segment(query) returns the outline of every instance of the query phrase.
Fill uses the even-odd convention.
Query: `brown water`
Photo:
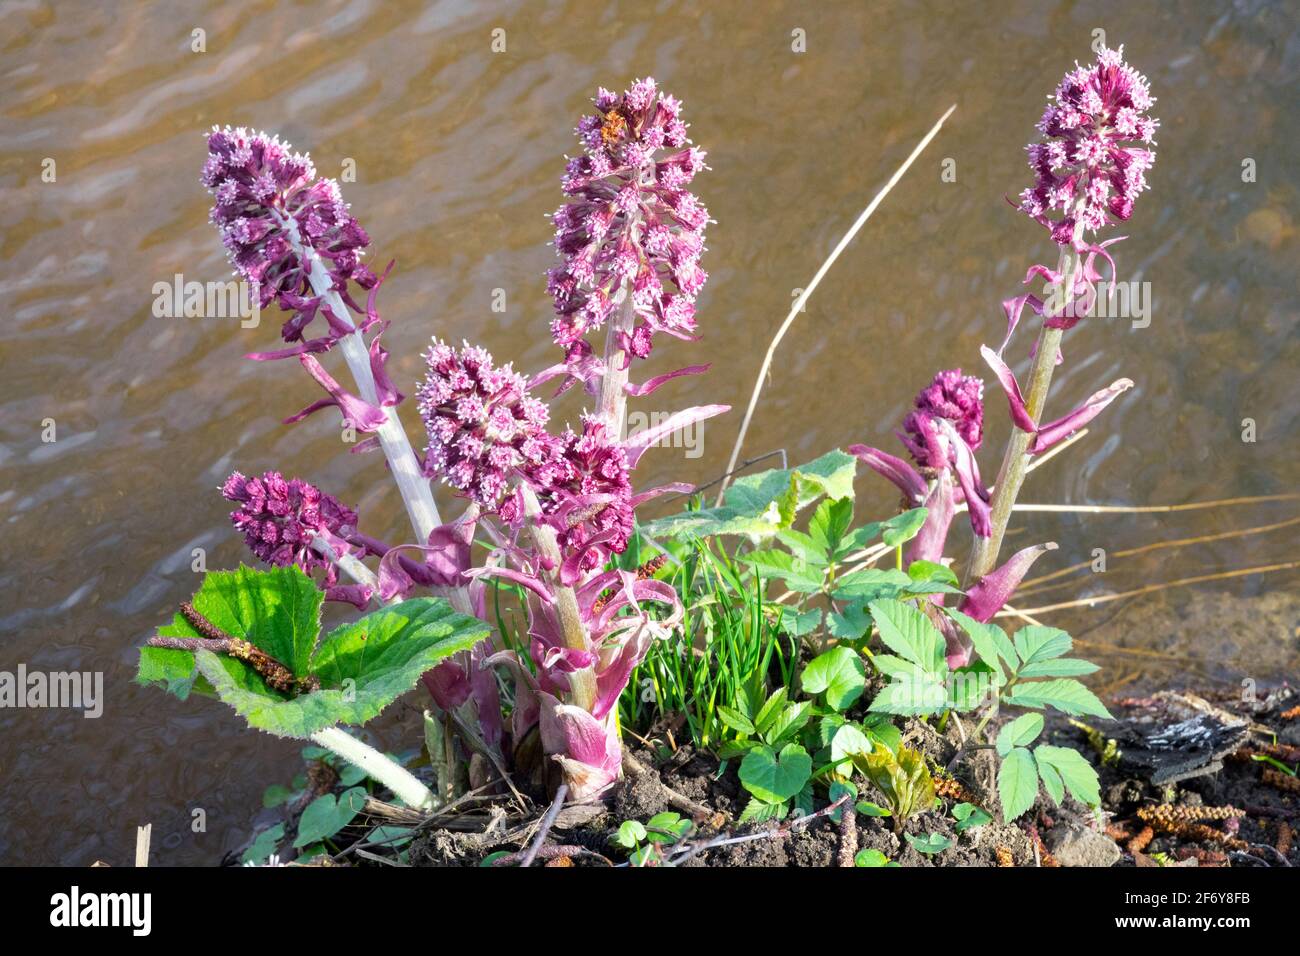
[[[938,367],[978,364],[978,346],[1000,336],[1000,306],[1028,264],[1052,254],[1041,232],[1002,203],[1028,181],[1022,149],[1054,83],[1101,26],[1152,79],[1162,124],[1158,165],[1118,254],[1122,274],[1152,283],[1151,327],[1097,321],[1070,333],[1050,412],[1123,374],[1138,382],[1080,445],[1031,476],[1024,501],[1153,504],[1286,492],[1297,488],[1296,83],[1300,53],[1294,4],[1000,3],[994,13],[981,4],[575,3],[102,4],[35,1],[0,5],[0,285],[8,316],[0,328],[4,555],[0,568],[0,669],[103,671],[108,702],[98,721],[68,710],[0,712],[0,862],[129,863],[135,825],[152,821],[157,863],[209,863],[247,838],[263,786],[293,775],[297,745],[246,732],[222,704],[178,701],[130,684],[138,644],[196,585],[190,550],[205,547],[210,567],[232,566],[243,557],[214,486],[233,468],[301,473],[361,507],[374,533],[397,530],[403,515],[375,460],[348,457],[326,415],[289,429],[277,420],[317,397],[305,375],[239,358],[276,341],[274,316],[252,331],[228,321],[153,317],[153,283],[227,275],[198,178],[206,127],[227,121],[278,130],[332,176],[351,157],[358,176],[344,191],[374,238],[374,258],[400,260],[382,301],[399,380],[413,382],[429,335],[476,339],[529,371],[552,361],[542,272],[553,262],[547,223],[573,124],[595,89],[651,73],[680,98],[714,169],[696,182],[713,215],[699,345],[664,344],[653,370],[711,359],[709,376],[675,382],[652,399],[658,410],[706,400],[744,405],[766,344],[792,299],[875,191],[950,102],[959,110],[824,282],[780,351],[745,453],[785,448],[793,462],[857,440],[886,446],[908,400]],[[1124,650],[1094,649],[1113,681],[1293,676],[1300,667],[1285,605],[1252,642],[1178,623],[1188,600],[1252,607],[1295,591],[1294,569],[1043,617]],[[1047,570],[1143,544],[1286,521],[1298,509],[1286,503],[1152,516],[1028,515],[1010,542],[1062,541]],[[1112,560],[1107,574],[1023,599],[1025,607],[1294,558],[1294,527]],[[711,479],[724,467],[740,412],[709,427],[700,459],[659,451],[645,479]],[[861,480],[862,508],[885,513],[895,496],[881,481]],[[1006,422],[997,398],[983,467],[994,473]],[[490,52],[493,28],[506,29],[507,53]],[[1241,420],[1255,418],[1259,440],[1243,444]],[[956,160],[957,182],[940,182],[942,159]],[[193,28],[205,28],[207,52],[190,52]],[[807,53],[791,52],[793,29],[806,30]],[[1258,182],[1242,183],[1243,158],[1256,161]],[[206,811],[207,832],[191,832],[193,809]],[[495,288],[507,290],[507,312],[490,309]],[[45,418],[55,419],[58,441],[41,443]],[[56,160],[56,182],[41,181],[44,158]]]

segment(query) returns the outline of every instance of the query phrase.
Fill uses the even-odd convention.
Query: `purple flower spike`
[[[325,263],[337,289],[351,279],[368,288],[376,278],[360,261],[360,254],[371,240],[349,211],[334,180],[318,180],[309,156],[295,152],[278,138],[243,128],[214,128],[208,137],[209,156],[203,169],[202,181],[215,197],[210,219],[218,228],[235,270],[257,288],[262,307],[277,299],[282,308],[297,313],[283,329],[286,341],[296,341],[315,315],[319,304],[308,280],[310,265],[295,250],[295,240],[312,248]]]
[[[604,324],[623,295],[630,295],[638,322],[621,344],[628,356],[648,357],[654,332],[663,332],[682,338],[693,338],[695,301],[708,276],[698,265],[708,213],[686,187],[704,166],[705,152],[690,146],[678,99],[657,90],[654,79],[639,80],[621,96],[602,89],[595,99],[596,110],[580,119],[576,130],[586,153],[569,161],[562,187],[570,199],[554,213],[555,245],[564,263],[549,272],[548,290],[556,303],[552,331],[556,343],[567,349]]]
[[[1108,213],[1117,220],[1128,220],[1139,193],[1146,189],[1145,173],[1154,164],[1154,151],[1135,144],[1152,145],[1159,121],[1146,115],[1153,102],[1146,79],[1122,61],[1122,48],[1117,51],[1102,48],[1094,65],[1074,69],[1063,78],[1037,127],[1046,140],[1027,146],[1030,167],[1036,172],[1037,183],[1021,194],[1019,208],[1051,231],[1054,242],[1073,245],[1076,222],[1081,222],[1086,230],[1096,231],[1109,223]],[[1052,211],[1063,213],[1059,219],[1048,218]]]
[[[498,368],[487,350],[467,345],[458,350],[435,339],[426,354],[427,372],[417,391],[418,407],[428,434],[425,470],[490,510],[500,505],[510,479],[522,469],[539,467],[553,458],[555,440],[544,431],[549,415],[546,405],[529,394],[524,379],[508,365]]]
[[[297,478],[286,479],[278,472],[268,472],[259,477],[249,478],[235,471],[222,486],[222,496],[239,506],[230,515],[233,525],[244,534],[247,546],[261,561],[274,566],[298,565],[308,575],[325,568],[327,585],[334,586],[339,578],[336,566],[313,549],[312,542],[319,537],[327,542],[337,554],[363,553],[364,549],[354,547],[351,542],[357,532],[357,514],[314,486]],[[358,595],[350,594],[342,599],[353,601]]]
[[[1057,548],[1056,542],[1049,542],[1020,550],[1001,566],[979,580],[968,592],[957,609],[977,621],[987,623],[1003,608],[1021,582],[1031,566],[1042,554]]]
[[[579,707],[563,704],[553,695],[543,691],[538,693],[540,700],[540,730],[543,750],[561,765],[569,789],[568,799],[574,803],[588,802],[596,798],[618,780],[621,773],[621,746],[616,723],[611,720],[599,720]]]
[[[1095,393],[1081,405],[1065,416],[1044,426],[1037,431],[1029,450],[1029,454],[1040,454],[1082,427],[1094,418],[1120,394],[1134,386],[1133,381],[1123,377],[1107,388]]]
[[[978,450],[982,441],[983,405],[983,381],[971,376],[962,376],[960,368],[938,372],[930,385],[919,392],[914,403],[914,409],[905,419],[899,437],[922,469],[939,470],[956,463],[956,452],[949,444],[938,424],[939,420],[948,421],[971,451]]]

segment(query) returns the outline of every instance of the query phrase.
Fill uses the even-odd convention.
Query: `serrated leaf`
[[[1038,776],[1034,760],[1029,751],[1023,748],[1015,748],[1003,758],[998,774],[998,788],[1003,810],[1004,821],[1008,823],[1026,812],[1034,803],[1038,790]]]
[[[943,636],[920,610],[896,600],[885,599],[871,602],[869,609],[879,631],[882,642],[896,654],[915,663],[928,673],[945,677],[948,671],[946,660],[946,643]]]
[[[873,786],[882,793],[892,814],[904,821],[914,813],[933,809],[936,799],[933,780],[921,752],[902,746],[895,752],[880,744],[869,754],[855,754],[852,758],[854,765]]]
[[[768,803],[781,803],[796,796],[811,777],[812,765],[811,758],[804,749],[796,744],[788,744],[778,754],[768,747],[761,747],[750,751],[742,761],[738,773],[741,783],[751,794]]]
[[[854,504],[852,498],[824,498],[819,504],[809,522],[809,535],[825,555],[835,554],[845,533],[847,532],[852,521]]]
[[[1043,718],[1040,714],[1032,713],[1022,715],[1001,728],[996,739],[996,749],[999,756],[1004,758],[1014,747],[1024,747],[1036,739],[1041,732],[1044,724]]]
[[[1035,625],[1020,628],[1014,635],[1014,643],[1022,663],[1026,665],[1059,657],[1072,649],[1073,643],[1069,634],[1061,629]]]
[[[764,733],[776,719],[787,700],[788,690],[785,686],[781,686],[771,694],[759,709],[753,719],[753,723],[758,733]]]
[[[882,541],[890,547],[896,547],[912,539],[923,527],[928,513],[926,507],[915,508],[889,519],[882,523],[881,530]]]
[[[845,711],[861,696],[866,684],[866,668],[859,654],[850,647],[837,646],[813,659],[803,671],[801,680],[804,691],[809,694],[824,694],[828,705],[838,711]]]
[[[827,616],[828,633],[833,637],[841,640],[858,640],[872,627],[872,620],[865,606],[865,601],[850,602],[838,612],[830,612]]]
[[[942,682],[928,674],[919,678],[901,677],[894,679],[876,695],[869,707],[869,712],[909,716],[938,713],[945,709],[947,704],[947,686]]]
[[[748,736],[756,733],[756,729],[751,721],[744,715],[732,708],[724,705],[718,705],[717,709],[718,715],[723,724],[731,729]]]
[[[444,599],[418,598],[384,608],[357,621],[337,627],[322,642],[312,660],[311,670],[321,681],[321,690],[287,699],[269,690],[254,671],[239,661],[204,650],[195,655],[198,668],[224,702],[233,707],[251,726],[279,736],[304,737],[336,724],[364,724],[417,684],[421,675],[455,652],[469,649],[490,632],[482,622],[454,612]]]
[[[1012,642],[1001,628],[996,625],[978,622],[961,612],[954,609],[944,608],[945,612],[970,638],[977,654],[984,662],[1002,674],[999,660],[1005,663],[1006,671],[1013,674],[1019,665],[1019,659]]]
[[[780,625],[790,635],[794,637],[803,637],[813,633],[821,626],[823,613],[819,608],[801,612],[793,612],[788,608],[783,607]]]
[[[808,721],[811,717],[811,701],[802,701],[787,706],[780,711],[777,717],[767,728],[763,734],[765,740],[771,747],[780,747],[797,733]]]
[[[741,824],[755,822],[761,822],[784,819],[790,810],[786,802],[772,803],[761,800],[756,796],[752,796],[742,813],[737,822]]]
[[[1040,778],[1044,789],[1055,805],[1059,805],[1064,796],[1064,787],[1063,782],[1058,772],[1050,763],[1046,762],[1035,752],[1035,759]]]
[[[963,713],[975,710],[993,697],[999,684],[1000,675],[980,660],[950,673],[947,683],[948,691],[946,708]]]
[[[934,581],[956,587],[959,583],[957,576],[951,569],[939,563],[926,560],[918,560],[912,562],[907,569],[907,575],[915,581],[923,582]]]
[[[916,584],[904,572],[893,569],[868,568],[851,572],[836,580],[833,595],[835,599],[845,601],[870,601],[882,598],[893,598],[906,593]]]
[[[1042,744],[1035,748],[1035,755],[1040,765],[1046,763],[1058,772],[1065,786],[1076,799],[1091,806],[1100,805],[1099,779],[1095,769],[1081,754],[1070,748]]]
[[[1109,712],[1098,698],[1079,681],[1067,677],[1016,684],[1004,697],[1004,702],[1012,705],[1040,709],[1048,705],[1073,716],[1090,715],[1113,719]]]
[[[279,843],[285,835],[285,826],[282,822],[259,833],[253,842],[244,852],[241,857],[241,863],[248,865],[259,865],[264,863],[274,854]]]
[[[779,530],[776,536],[778,540],[787,545],[791,551],[810,565],[823,568],[827,566],[829,557],[810,535],[791,528]]]
[[[755,540],[771,536],[792,524],[798,511],[824,495],[834,498],[852,498],[857,458],[836,450],[795,469],[775,469],[739,478],[728,488],[723,506],[683,512],[654,520],[642,528],[643,533],[651,537],[730,535],[745,535]]]
[[[749,552],[740,556],[740,560],[762,570],[766,577],[782,580],[789,589],[802,593],[819,593],[824,583],[824,568],[811,565],[785,551],[772,549]]]
[[[1058,658],[1053,660],[1036,661],[1022,666],[1018,676],[1023,678],[1044,677],[1062,677],[1081,676],[1093,673],[1099,670],[1098,666],[1084,660],[1071,658]]]

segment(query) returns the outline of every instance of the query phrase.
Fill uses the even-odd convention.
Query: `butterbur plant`
[[[468,765],[472,784],[483,785],[484,766],[526,772],[525,755],[542,751],[554,771],[539,774],[574,802],[596,798],[622,774],[616,702],[653,640],[676,626],[682,609],[672,586],[609,564],[628,545],[639,504],[668,488],[637,492],[631,474],[646,450],[681,429],[727,409],[719,405],[686,409],[653,428],[626,438],[626,398],[648,394],[671,377],[704,371],[697,365],[641,383],[630,382],[631,360],[648,356],[656,332],[693,340],[696,298],[707,277],[699,266],[707,213],[686,186],[703,166],[703,153],[690,144],[678,101],[645,78],[619,96],[602,89],[577,129],[585,153],[570,162],[562,180],[566,201],[553,218],[560,265],[547,278],[557,313],[551,329],[564,359],[529,378],[477,346],[433,340],[414,396],[425,433],[418,456],[396,413],[405,396],[389,376],[377,295],[393,264],[377,275],[362,260],[372,240],[352,214],[336,182],[318,177],[310,159],[273,136],[241,128],[213,129],[201,178],[214,200],[211,216],[237,273],[255,289],[258,303],[283,308],[282,347],[249,355],[250,359],[297,362],[326,394],[285,423],[331,408],[366,438],[355,451],[382,451],[410,518],[410,531],[389,542],[373,535],[356,511],[305,479],[271,471],[252,477],[234,472],[220,490],[251,553],[272,571],[214,572],[174,621],[143,647],[138,678],[184,696],[193,691],[217,694],[259,730],[310,738],[373,774],[412,805],[433,806],[455,793],[434,794],[407,772],[335,725],[365,721],[421,681],[434,702],[429,737],[450,747],[435,756],[445,782],[456,779],[446,754]],[[511,588],[523,596],[529,620],[523,655],[487,625],[487,588]],[[579,382],[596,403],[575,427],[556,428],[540,387],[560,376],[559,392]],[[320,638],[320,601],[345,602],[368,614]],[[466,503],[461,517],[444,524],[434,500],[433,479]],[[326,366],[332,353],[341,353],[355,391]],[[586,336],[606,330],[599,353]]]

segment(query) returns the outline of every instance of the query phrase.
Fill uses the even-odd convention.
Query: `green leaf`
[[[1064,677],[1081,676],[1093,673],[1099,670],[1098,666],[1084,660],[1071,658],[1059,658],[1052,660],[1037,661],[1024,665],[1020,670],[1018,676],[1023,678],[1044,677]]]
[[[861,801],[857,803],[855,808],[857,812],[865,816],[875,818],[891,817],[891,811],[869,801]]]
[[[856,812],[851,808],[858,795],[858,790],[855,784],[847,780],[837,780],[832,782],[828,788],[828,800],[832,805],[844,797],[849,797],[847,804],[838,808],[831,814],[831,818],[834,822],[839,823],[844,812]]]
[[[296,849],[321,840],[329,839],[345,827],[361,812],[366,800],[365,788],[356,787],[341,793],[337,799],[332,793],[324,794],[310,803],[303,812],[298,825],[298,835],[293,844]]]
[[[281,823],[260,832],[253,842],[241,856],[241,863],[248,865],[260,865],[266,861],[274,854],[279,843],[285,835],[285,825]]]
[[[304,737],[338,723],[361,724],[369,721],[417,683],[421,675],[455,652],[467,650],[490,633],[482,622],[454,612],[444,599],[418,598],[387,607],[335,629],[322,642],[311,661],[311,670],[321,681],[321,690],[286,699],[268,689],[255,672],[241,661],[202,650],[195,655],[199,670],[216,689],[217,695],[256,728],[281,736]]]
[[[882,541],[890,547],[896,547],[912,539],[922,528],[928,513],[926,508],[920,507],[908,511],[889,519],[882,523]]]
[[[737,822],[741,824],[753,822],[761,822],[784,819],[790,810],[786,802],[769,803],[753,796],[742,812]]]
[[[896,867],[900,865],[890,861],[881,851],[869,848],[860,850],[855,856],[854,861],[855,867],[877,868],[888,867]]]
[[[999,674],[982,661],[978,661],[952,672],[947,683],[948,691],[947,708],[960,712],[968,712],[978,709],[984,702],[993,698],[999,685]]]
[[[758,733],[765,733],[775,721],[784,707],[787,699],[788,691],[784,684],[771,694],[763,704],[753,719],[753,723]]]
[[[636,820],[627,820],[621,824],[615,836],[610,841],[628,850],[635,849],[640,843],[646,839],[647,832],[645,826]]]
[[[810,565],[825,568],[829,562],[829,557],[811,536],[803,532],[790,528],[786,528],[777,532],[776,538],[786,545],[796,556]]]
[[[1001,728],[996,739],[996,749],[999,756],[1004,757],[1015,747],[1025,747],[1038,737],[1042,730],[1044,722],[1042,716],[1035,713],[1022,715]]]
[[[840,612],[830,612],[827,616],[827,624],[830,635],[841,640],[859,640],[872,627],[872,620],[866,609],[864,601],[854,601],[844,606]]]
[[[826,498],[820,502],[809,523],[809,535],[823,553],[829,556],[837,553],[841,540],[852,522],[854,502],[850,496],[842,498]]]
[[[744,715],[732,708],[724,705],[717,705],[717,712],[720,719],[726,726],[744,735],[749,736],[755,734],[756,730],[752,722]]]
[[[749,752],[742,761],[739,770],[739,777],[742,784],[750,793],[767,803],[780,803],[795,797],[811,777],[812,765],[811,756],[798,744],[788,744],[778,754],[768,747],[757,748]]]
[[[1014,748],[1003,760],[998,773],[998,788],[1005,822],[1010,822],[1024,813],[1033,805],[1038,791],[1038,776],[1033,757],[1026,748]]]
[[[869,707],[869,712],[910,716],[938,713],[946,708],[948,695],[945,683],[933,676],[923,675],[919,677],[902,676],[894,679],[876,695]],[[877,655],[876,661],[883,655]]]
[[[1024,665],[1059,657],[1072,649],[1072,640],[1069,634],[1062,629],[1034,625],[1020,628],[1014,636],[1015,647]]]
[[[685,819],[678,813],[669,811],[657,814],[649,819],[645,826],[651,841],[658,843],[666,843],[675,842],[685,837],[693,829],[693,821]]]
[[[870,603],[870,611],[879,631],[883,643],[898,655],[916,664],[929,674],[946,677],[948,670],[946,660],[946,644],[943,636],[920,610],[897,600],[877,600]]]
[[[1036,764],[1043,787],[1055,805],[1059,805],[1064,797],[1064,785],[1059,773],[1051,764],[1044,761],[1039,755],[1035,753]]]
[[[883,795],[893,816],[904,821],[914,813],[928,811],[934,807],[936,798],[933,780],[920,751],[900,746],[895,753],[883,745],[878,745],[869,755],[853,755],[854,765]]]
[[[812,609],[807,611],[791,613],[789,608],[782,607],[781,625],[792,637],[803,637],[813,633],[820,627],[822,621],[823,613],[820,609]]]
[[[952,839],[937,833],[931,832],[922,838],[909,833],[904,835],[909,844],[920,853],[929,855],[936,854],[952,846]]]
[[[774,549],[749,552],[740,556],[740,560],[764,571],[767,577],[783,580],[787,587],[797,592],[814,594],[820,592],[824,583],[824,567],[813,565],[784,551]]]
[[[1090,715],[1113,719],[1110,713],[1096,696],[1076,679],[1058,678],[1015,685],[1004,697],[1004,702],[1012,705],[1040,709],[1048,705],[1073,716]]]
[[[802,701],[787,706],[780,711],[777,717],[763,732],[764,741],[773,747],[780,747],[795,735],[811,719],[811,701]]]
[[[963,802],[955,805],[951,811],[954,818],[958,821],[955,828],[959,833],[985,825],[992,822],[992,816],[982,809],[970,803]]]
[[[959,583],[957,576],[951,569],[939,563],[926,560],[918,560],[912,562],[907,569],[907,575],[915,581],[923,582],[934,581],[957,587]]]
[[[861,696],[866,684],[866,668],[859,654],[850,647],[837,646],[813,659],[804,670],[802,676],[802,685],[805,692],[813,695],[825,693],[826,703],[836,711],[845,711]]]
[[[836,450],[795,469],[776,469],[738,478],[727,491],[724,504],[720,507],[687,511],[657,519],[643,527],[643,533],[651,537],[730,535],[746,535],[755,540],[775,535],[780,530],[791,526],[798,511],[825,495],[832,498],[852,498],[857,458]]]
[[[846,723],[837,730],[830,744],[832,763],[837,765],[849,758],[854,754],[870,754],[874,747],[874,743],[864,730],[854,723]]]
[[[833,595],[837,600],[848,601],[869,601],[881,598],[893,598],[909,593],[915,582],[903,572],[895,569],[868,568],[848,573],[836,581]]]
[[[1099,781],[1095,769],[1083,756],[1073,749],[1043,744],[1035,748],[1035,754],[1040,766],[1045,763],[1058,772],[1067,789],[1077,799],[1091,806],[1100,805]]]
[[[954,609],[945,608],[945,613],[964,630],[971,640],[977,654],[985,663],[1000,673],[999,658],[1004,662],[1008,673],[1014,673],[1020,664],[1012,642],[1001,628],[996,625],[978,622],[961,612]]]

